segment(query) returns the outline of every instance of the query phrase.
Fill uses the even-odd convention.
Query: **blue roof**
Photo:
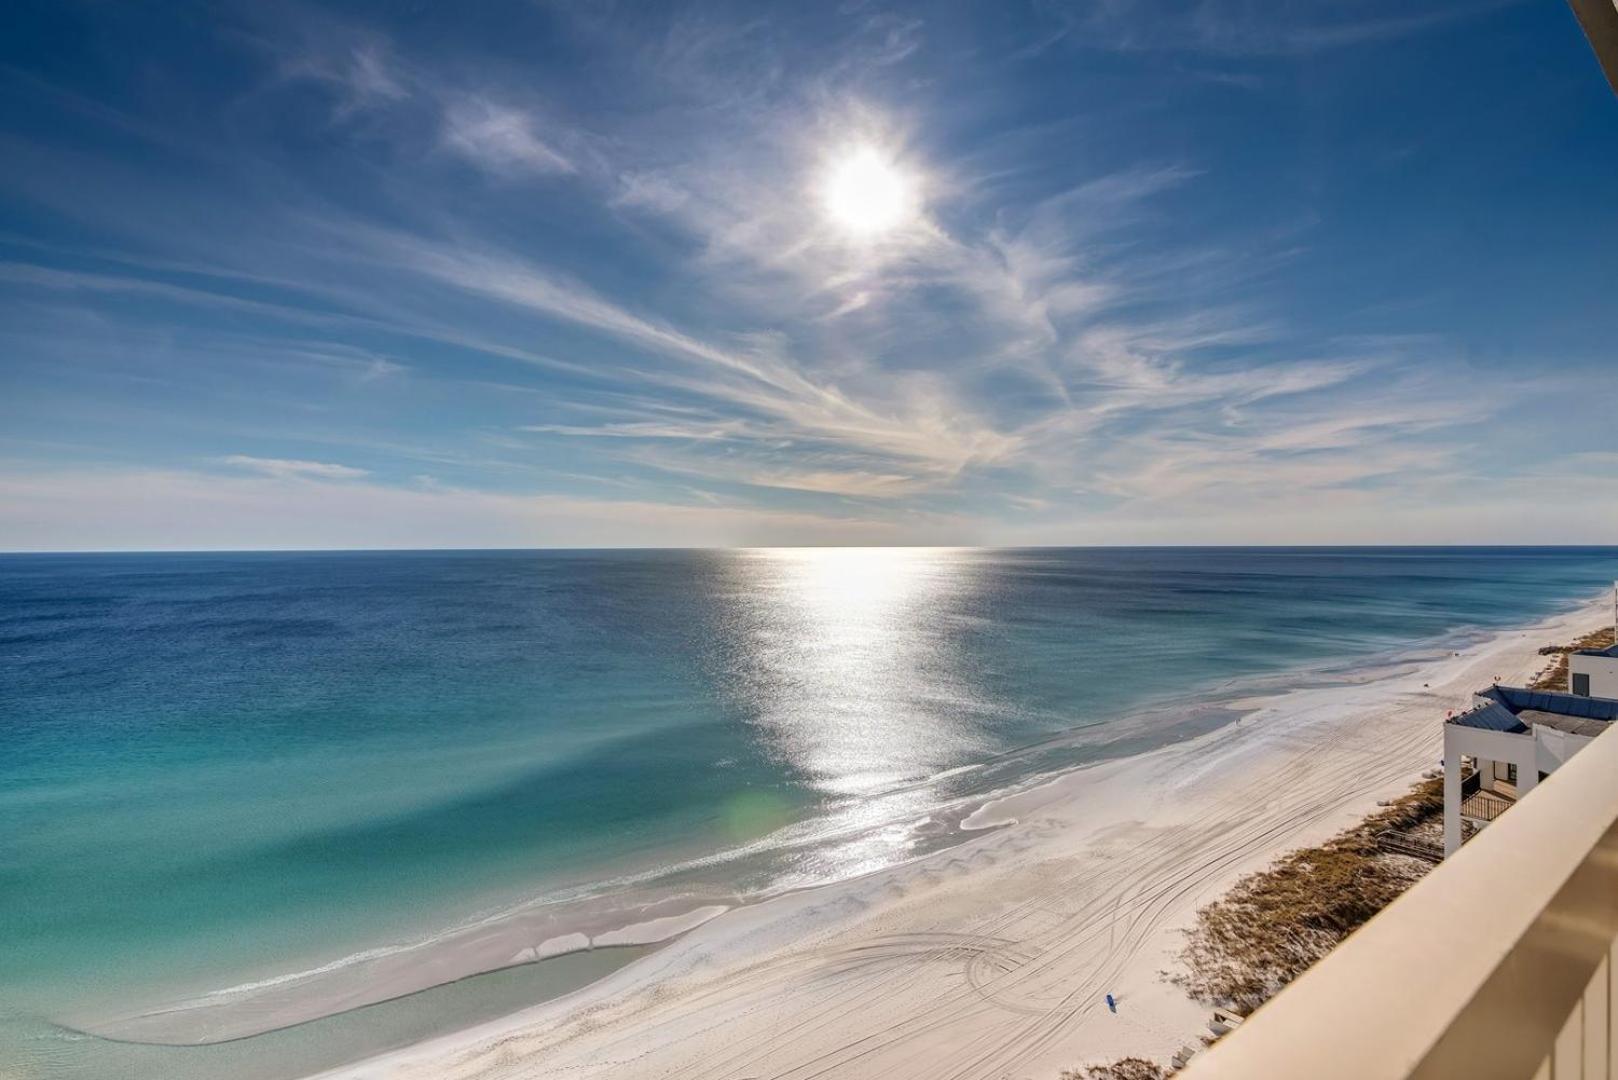
[[[1613,645],[1603,649],[1582,649],[1576,651],[1576,655],[1587,656],[1598,656],[1603,657],[1618,658],[1618,642]]]
[[[1522,733],[1528,730],[1527,726],[1517,719],[1515,713],[1498,703],[1493,701],[1480,704],[1472,709],[1453,718],[1451,722],[1469,727],[1513,733]]]
[[[1518,718],[1519,713],[1530,710],[1583,719],[1607,722],[1618,720],[1618,700],[1579,696],[1565,693],[1495,685],[1477,693],[1480,702],[1476,707],[1453,718],[1451,722],[1470,727],[1514,733],[1526,732],[1529,727]]]
[[[1608,721],[1618,720],[1618,700],[1575,695],[1567,693],[1493,685],[1479,696],[1501,703],[1514,714],[1530,709],[1575,717]]]

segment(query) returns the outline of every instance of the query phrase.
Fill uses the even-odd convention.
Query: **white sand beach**
[[[1522,682],[1546,665],[1537,648],[1569,640],[1607,618],[1611,603],[1605,596],[1572,612],[1355,685],[1300,690],[1247,703],[1253,710],[1228,727],[1148,753],[1080,769],[1049,783],[989,804],[968,820],[982,831],[958,846],[880,873],[739,908],[704,922],[666,947],[581,991],[506,1018],[322,1075],[357,1080],[472,1080],[476,1078],[857,1078],[953,1080],[968,1078],[1054,1078],[1061,1070],[1130,1054],[1166,1060],[1181,1046],[1197,1044],[1209,1013],[1164,979],[1196,909],[1288,848],[1318,840],[1352,823],[1437,764],[1441,718],[1493,679]],[[1103,1000],[1110,991],[1120,1002],[1114,1015]]]

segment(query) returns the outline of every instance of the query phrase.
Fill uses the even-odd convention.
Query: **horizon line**
[[[978,550],[982,551],[1264,550],[1280,551],[1421,550],[1476,551],[1576,550],[1618,551],[1618,543],[1575,543],[1449,544],[1443,543],[1311,544],[1007,544],[808,544],[702,545],[490,546],[416,547],[127,548],[89,549],[0,549],[0,558],[19,556],[324,554],[407,554],[535,552],[558,553],[619,552],[711,552],[777,550]]]

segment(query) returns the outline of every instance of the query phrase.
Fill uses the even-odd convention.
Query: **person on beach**
[[[1108,993],[1105,999],[1110,1012],[1116,1014],[1117,1010],[1116,1005],[1116,1001],[1114,997],[1111,993]]]

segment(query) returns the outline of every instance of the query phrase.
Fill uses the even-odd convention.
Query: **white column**
[[[1461,804],[1462,778],[1461,753],[1452,734],[1451,725],[1446,724],[1444,734],[1444,849],[1446,858],[1457,850],[1461,844],[1462,834]]]
[[[1524,756],[1517,761],[1517,795],[1519,799],[1523,797],[1538,784],[1538,765],[1537,740],[1531,737],[1523,741],[1526,745]]]

